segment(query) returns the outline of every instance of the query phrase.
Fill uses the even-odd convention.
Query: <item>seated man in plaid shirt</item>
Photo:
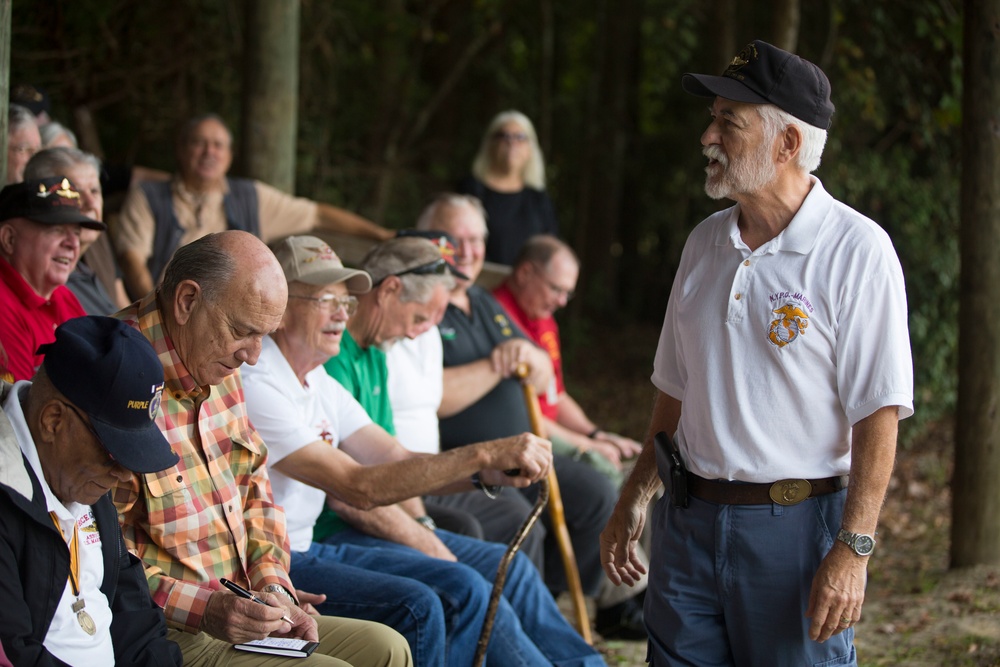
[[[180,249],[169,264],[161,287],[117,314],[151,341],[164,367],[165,388],[157,423],[181,461],[164,472],[137,476],[113,491],[128,548],[143,560],[153,599],[164,608],[172,639],[181,647],[185,665],[269,665],[271,657],[231,650],[229,645],[274,635],[320,641],[320,648],[300,665],[413,665],[406,641],[393,630],[378,623],[309,615],[324,597],[295,590],[288,576],[289,556],[284,513],[274,502],[265,464],[267,449],[246,416],[239,365],[256,363],[263,337],[278,327],[286,304],[287,288],[279,264],[269,249],[249,232],[230,231],[207,236]],[[269,604],[263,605],[238,597],[219,585],[223,577],[255,591]]]

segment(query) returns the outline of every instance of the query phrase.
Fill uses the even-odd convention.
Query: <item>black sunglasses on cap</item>
[[[399,272],[388,274],[372,285],[377,286],[390,276],[394,276],[401,277],[409,274],[422,275],[436,274],[442,275],[448,272],[449,268],[448,262],[443,258],[439,258],[430,262],[408,269]]]

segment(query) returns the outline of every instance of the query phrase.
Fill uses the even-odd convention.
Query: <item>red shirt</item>
[[[0,344],[7,355],[7,369],[0,368],[0,376],[5,369],[12,375],[14,380],[30,380],[44,357],[35,353],[40,345],[54,341],[54,329],[68,319],[86,315],[75,295],[65,286],[57,287],[48,301],[38,295],[9,262],[0,257]]]
[[[513,294],[504,282],[494,290],[493,295],[527,337],[547,352],[551,358],[554,368],[555,394],[556,398],[565,391],[561,359],[561,350],[558,326],[553,316],[531,319],[517,303]],[[558,411],[558,406],[554,401],[550,403],[548,392],[544,392],[539,395],[539,403],[543,416],[555,421]]]

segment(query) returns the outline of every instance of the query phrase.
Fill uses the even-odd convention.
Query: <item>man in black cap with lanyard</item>
[[[712,199],[730,198],[737,205],[708,217],[688,237],[672,288],[651,378],[658,392],[644,449],[601,538],[604,569],[613,582],[631,583],[643,568],[633,554],[649,502],[662,481],[667,491],[652,515],[653,546],[645,611],[652,665],[854,665],[853,626],[861,617],[868,560],[875,547],[874,532],[893,466],[898,420],[912,414],[912,376],[903,275],[889,237],[877,224],[828,195],[815,175],[834,109],[826,75],[812,63],[759,40],[746,45],[721,76],[685,74],[682,87],[694,95],[712,98],[710,124],[700,139],[708,162],[705,190]]]
[[[163,612],[152,602],[141,562],[126,550],[108,489],[134,473],[155,473],[176,464],[177,459],[154,421],[163,387],[163,369],[150,343],[139,333],[118,320],[100,316],[71,319],[56,330],[54,342],[44,345],[45,361],[32,380],[0,385],[0,599],[0,642],[14,665],[181,665],[180,649],[167,639]]]

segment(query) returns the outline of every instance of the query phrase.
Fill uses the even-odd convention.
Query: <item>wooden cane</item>
[[[473,667],[482,667],[485,657],[487,648],[492,631],[496,613],[503,590],[508,569],[512,561],[526,536],[540,515],[549,498],[549,485],[548,480],[541,480],[539,484],[539,492],[538,497],[531,511],[515,534],[508,546],[499,564],[487,610],[474,658]]]
[[[554,465],[548,472],[549,501],[548,505],[551,522],[559,548],[574,609],[577,628],[586,643],[592,645],[593,641],[591,632],[589,616],[587,610],[578,567],[570,535],[566,525],[564,507]],[[522,363],[517,367],[516,375],[520,378],[533,434],[543,438],[547,438],[536,390],[527,380],[530,370],[527,364]]]

